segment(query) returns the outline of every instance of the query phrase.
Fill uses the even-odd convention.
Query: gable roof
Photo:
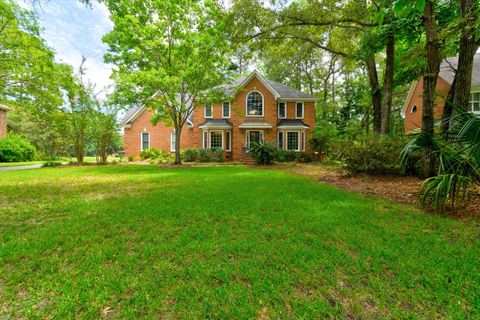
[[[255,77],[273,94],[276,99],[287,100],[301,100],[316,101],[317,99],[314,95],[303,92],[266,78],[261,75],[257,70],[255,70],[247,76],[243,76],[236,79],[230,83],[222,85],[217,88],[224,89],[226,95],[231,96],[235,96],[235,94],[245,86]]]
[[[458,57],[452,57],[443,60],[440,67],[440,71],[439,76],[444,80],[450,85],[452,85],[458,65]],[[473,88],[474,87],[480,86],[480,53],[475,54],[472,69],[472,80],[471,84]]]
[[[451,57],[443,60],[440,66],[439,77],[441,78],[451,86],[453,82],[458,65],[458,57]],[[471,87],[480,87],[480,53],[475,53],[472,69],[472,76]],[[405,112],[412,98],[414,90],[418,83],[418,81],[414,81],[411,85],[406,99],[403,106],[403,111]]]

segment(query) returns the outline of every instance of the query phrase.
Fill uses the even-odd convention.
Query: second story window
[[[470,94],[470,107],[472,112],[475,113],[480,113],[480,92],[475,92]]]
[[[229,102],[225,102],[223,103],[222,116],[224,118],[230,118],[230,104]]]
[[[210,104],[206,104],[205,106],[204,113],[204,117],[207,118],[212,118],[213,116],[213,106]]]
[[[278,105],[278,118],[286,118],[287,111],[286,110],[286,103],[284,102],[280,102]]]
[[[297,102],[296,105],[296,112],[295,114],[297,119],[301,119],[304,118],[304,103],[302,102]]]
[[[263,116],[263,97],[261,93],[257,91],[251,91],[247,96],[246,116]]]

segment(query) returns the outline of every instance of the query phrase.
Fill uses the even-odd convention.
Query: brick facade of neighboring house
[[[423,93],[423,77],[417,81],[413,82],[404,105],[403,109],[405,116],[405,133],[419,131],[422,125]],[[446,99],[455,75],[457,63],[457,58],[450,58],[443,61],[441,65],[436,87],[436,102],[434,110],[434,115],[436,120],[439,121],[442,115]],[[472,76],[472,85],[469,108],[473,112],[480,115],[480,54],[477,54],[474,60]]]
[[[223,148],[226,160],[242,161],[245,157],[245,146],[252,141],[264,140],[274,142],[281,148],[291,150],[312,152],[308,142],[315,124],[315,104],[316,98],[312,95],[301,92],[265,78],[255,71],[246,77],[242,77],[227,85],[222,86],[230,100],[208,106],[198,106],[182,131],[181,148]],[[174,149],[173,133],[174,129],[161,122],[155,127],[150,122],[152,111],[145,107],[141,107],[128,111],[122,123],[124,130],[125,155],[137,157],[143,148],[152,147],[172,153]]]
[[[7,132],[7,113],[9,109],[9,108],[5,106],[0,104],[0,138],[6,136]]]

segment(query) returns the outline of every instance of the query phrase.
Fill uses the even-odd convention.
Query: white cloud
[[[43,30],[43,36],[47,43],[56,53],[56,60],[69,64],[76,70],[78,70],[81,60],[82,55],[87,57],[86,68],[86,78],[96,85],[97,91],[105,87],[112,86],[113,81],[109,79],[111,74],[112,66],[103,62],[103,55],[107,49],[106,45],[100,39],[114,27],[109,18],[109,14],[108,10],[104,5],[94,2],[91,8],[81,4],[79,1],[71,0],[42,1],[41,6],[36,8],[39,18],[39,22]],[[24,0],[17,0],[17,3],[23,7],[29,7],[29,3]]]

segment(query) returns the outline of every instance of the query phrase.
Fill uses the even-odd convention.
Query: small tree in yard
[[[222,10],[214,0],[153,0],[146,2],[123,0],[106,0],[105,3],[109,9],[115,28],[102,39],[110,48],[105,60],[115,64],[114,77],[116,81],[116,89],[113,97],[116,102],[123,105],[136,105],[140,102],[150,106],[157,112],[152,120],[154,124],[162,120],[173,126],[176,135],[175,164],[181,164],[180,143],[182,128],[194,110],[194,102],[206,98],[202,94],[222,81],[228,62],[224,55],[228,49],[224,28]]]

